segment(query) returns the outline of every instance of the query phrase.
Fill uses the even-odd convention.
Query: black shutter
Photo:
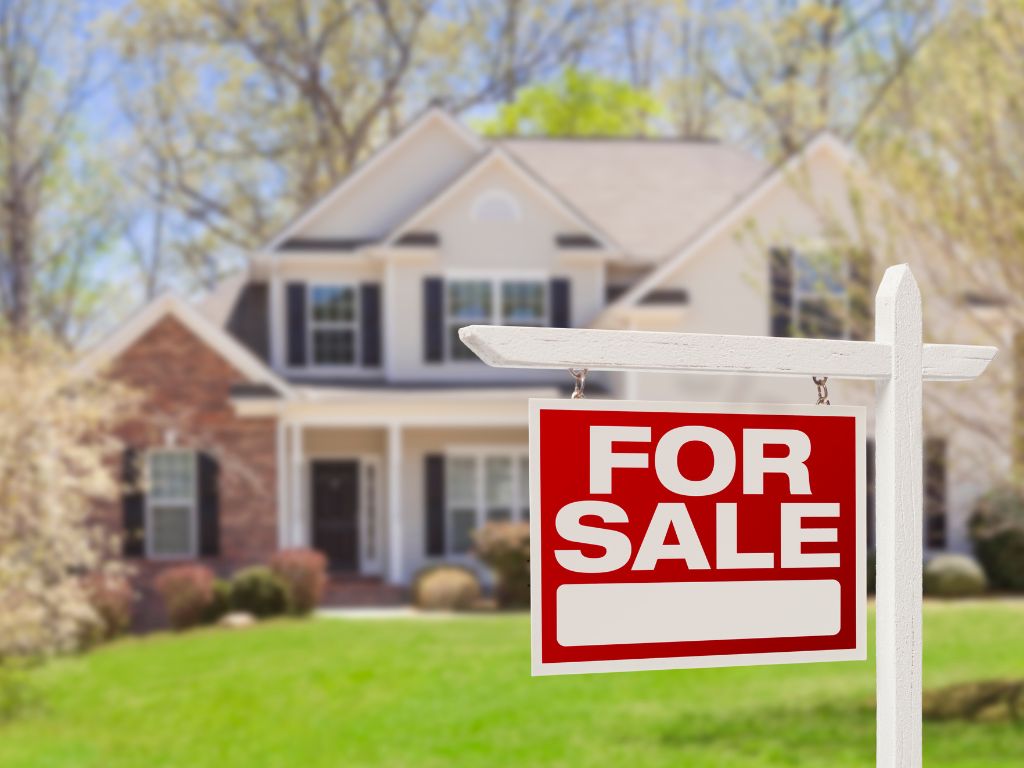
[[[425,496],[426,518],[426,555],[431,556],[442,556],[446,553],[445,530],[445,459],[443,455],[434,454],[425,456]]]
[[[566,328],[571,327],[571,288],[570,281],[565,278],[553,278],[550,282],[550,295],[549,299],[550,305],[550,326],[557,328]]]
[[[947,447],[945,439],[930,437],[924,440],[923,463],[923,476],[925,531],[925,546],[931,549],[944,549],[947,544]]]
[[[444,349],[444,282],[442,278],[430,277],[424,279],[423,288],[424,326],[424,360],[429,363],[439,363],[443,361]]]
[[[123,450],[121,475],[122,487],[122,551],[124,557],[143,557],[145,548],[145,498],[140,486],[140,452],[131,446]]]
[[[219,465],[216,458],[206,453],[201,453],[198,458],[199,470],[198,484],[199,552],[202,557],[217,557],[220,552],[219,542],[220,536],[219,509]]]
[[[361,344],[361,362],[363,366],[372,367],[380,367],[382,359],[382,315],[381,286],[376,283],[367,283],[360,286],[360,322]]]
[[[870,253],[863,249],[852,250],[849,256],[849,274],[848,289],[849,311],[849,339],[865,341],[873,339],[873,260]]]
[[[288,341],[287,360],[290,366],[301,367],[305,366],[307,358],[306,341],[306,287],[305,283],[292,282],[287,284],[287,337]]]
[[[771,335],[775,337],[787,337],[792,335],[793,262],[791,249],[773,248],[770,252],[769,264],[770,312],[770,321]]]

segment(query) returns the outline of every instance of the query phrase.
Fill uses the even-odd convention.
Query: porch
[[[461,417],[454,413],[456,404],[449,397],[431,418],[422,404],[418,417],[388,421],[364,411],[357,420],[328,414],[282,415],[277,419],[278,543],[280,548],[311,547],[327,555],[332,579],[327,601],[355,605],[382,601],[362,598],[373,593],[372,585],[408,586],[419,570],[434,563],[456,562],[481,570],[469,551],[471,531],[488,520],[527,519],[528,506],[526,406],[522,399],[506,418],[474,419],[473,407],[463,408]],[[449,411],[450,420],[438,419]]]

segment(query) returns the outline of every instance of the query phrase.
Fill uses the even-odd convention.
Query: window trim
[[[473,365],[480,361],[476,356],[464,358],[455,357],[451,330],[453,326],[463,327],[466,319],[457,319],[450,313],[450,286],[456,283],[486,282],[490,284],[491,298],[491,312],[488,320],[479,319],[474,322],[486,325],[504,326],[503,286],[507,283],[535,283],[541,286],[543,293],[543,315],[531,327],[545,327],[551,324],[551,279],[550,274],[532,271],[519,273],[513,272],[505,272],[497,274],[491,272],[485,273],[468,271],[460,272],[445,274],[443,285],[443,326],[444,332],[442,358],[446,363],[462,364],[467,363]]]
[[[182,448],[153,448],[146,451],[145,473],[147,484],[144,515],[145,521],[145,542],[146,558],[154,560],[178,560],[198,558],[199,542],[199,451]],[[193,486],[191,499],[154,499],[152,492],[152,458],[158,455],[184,455],[192,457],[193,467]],[[154,541],[153,508],[187,506],[190,510],[189,551],[174,553],[155,553]]]
[[[828,252],[837,252],[840,258],[840,275],[843,282],[842,301],[842,334],[837,340],[847,340],[851,339],[852,313],[850,291],[850,258],[843,250],[823,244],[812,245],[803,247],[791,246],[788,250],[791,266],[790,307],[790,326],[795,336],[800,330],[800,301],[807,299],[819,299],[823,298],[820,292],[814,291],[808,292],[800,290],[800,280],[798,262],[801,255],[805,258]]]
[[[349,370],[361,367],[361,331],[360,324],[361,300],[359,283],[346,281],[332,281],[306,282],[306,320],[307,368],[323,371],[340,370]],[[347,288],[353,292],[353,317],[352,321],[336,320],[315,320],[313,294],[317,288]],[[315,332],[319,330],[351,330],[353,334],[353,358],[351,363],[321,363],[316,361]]]
[[[512,496],[510,522],[529,522],[530,495],[527,489],[526,498],[521,498],[522,480],[520,474],[525,470],[529,482],[529,451],[528,447],[469,446],[447,447],[444,452],[445,460],[446,486],[448,482],[447,474],[450,470],[450,462],[457,459],[473,461],[475,530],[480,529],[487,521],[486,461],[490,458],[504,458],[510,460],[512,469],[511,478]],[[473,557],[472,551],[459,552],[455,550],[454,510],[456,506],[464,509],[466,505],[453,505],[450,493],[446,493],[444,514],[445,528],[445,557]],[[523,459],[526,465],[523,470]]]

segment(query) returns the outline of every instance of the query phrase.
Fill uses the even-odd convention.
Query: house
[[[471,562],[471,531],[489,520],[522,520],[528,517],[526,399],[568,395],[573,381],[567,372],[502,370],[485,367],[458,341],[458,328],[475,323],[623,328],[764,335],[795,334],[850,336],[869,332],[874,289],[872,260],[849,244],[857,226],[847,183],[855,161],[840,141],[822,134],[786,163],[772,167],[736,148],[702,140],[482,139],[442,111],[432,109],[256,252],[246,275],[227,282],[198,306],[170,294],[150,303],[82,358],[83,372],[108,371],[146,394],[145,412],[124,427],[126,481],[146,473],[145,492],[130,489],[108,518],[146,578],[168,564],[200,559],[223,571],[268,558],[277,548],[314,547],[326,553],[334,576],[331,598],[343,602],[395,600],[422,567],[442,561]],[[811,403],[817,392],[810,380],[629,373],[590,376],[588,397]],[[928,546],[963,550],[969,498],[948,499],[947,439],[929,441]],[[833,402],[869,402],[869,391],[841,381],[832,388]]]

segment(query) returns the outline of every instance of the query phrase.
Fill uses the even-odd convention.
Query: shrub
[[[866,563],[866,586],[868,595],[874,595],[876,591],[876,573],[877,561],[875,551],[868,552]]]
[[[215,624],[219,622],[221,618],[230,612],[231,608],[231,583],[223,579],[216,579],[213,584],[212,594],[212,598],[202,618],[203,623],[208,624]]]
[[[474,548],[478,557],[494,571],[496,579],[495,595],[499,606],[505,608],[529,606],[530,600],[529,577],[529,525],[525,523],[501,522],[503,523],[489,523],[474,533]]]
[[[266,566],[253,566],[243,569],[235,574],[231,582],[230,595],[231,610],[247,612],[259,618],[264,618],[286,613],[289,609],[289,597],[286,584]]]
[[[270,568],[286,586],[288,590],[291,611],[298,615],[308,615],[321,603],[327,579],[327,559],[321,552],[305,549],[292,549],[276,553],[270,560]]]
[[[88,576],[84,581],[84,587],[90,604],[98,619],[90,625],[83,640],[84,645],[90,645],[111,640],[123,634],[130,626],[135,595],[130,583],[125,576],[98,572]]]
[[[938,597],[963,597],[979,595],[985,591],[987,583],[984,571],[974,559],[965,555],[949,554],[941,554],[931,559],[924,568],[923,583],[925,594]]]
[[[979,499],[971,518],[969,527],[976,555],[987,575],[990,583],[995,589],[1024,590],[1024,497],[1017,489],[1005,487],[994,489]]]
[[[421,570],[413,583],[413,599],[416,606],[425,610],[446,610],[455,611],[472,609],[481,596],[481,588],[479,580],[475,573],[465,567],[452,565],[438,565]]]
[[[160,596],[170,623],[175,629],[184,629],[201,624],[207,616],[214,599],[214,589],[215,577],[210,569],[201,565],[182,565],[169,568],[161,573],[156,579],[155,586]]]

